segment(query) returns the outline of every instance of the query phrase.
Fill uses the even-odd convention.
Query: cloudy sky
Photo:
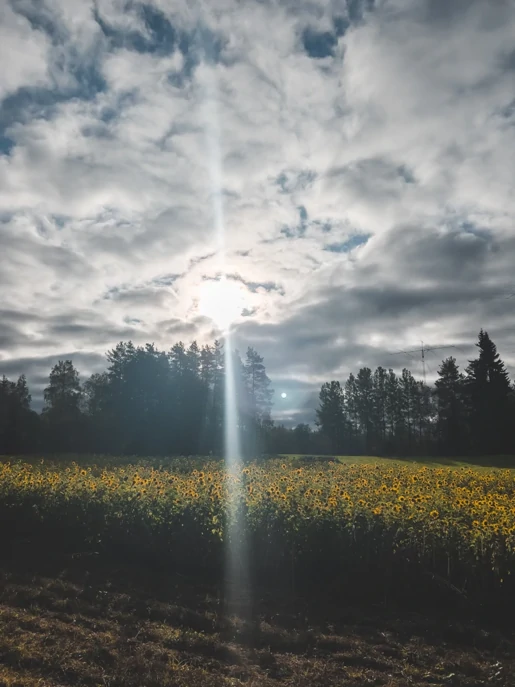
[[[0,374],[27,373],[36,405],[53,362],[71,356],[84,377],[104,367],[104,352],[121,340],[150,341],[167,348],[178,340],[206,342],[216,337],[216,325],[198,304],[206,282],[225,271],[245,306],[233,327],[238,348],[254,345],[263,356],[277,393],[275,417],[289,421],[313,418],[314,397],[321,381],[345,376],[362,365],[408,366],[420,376],[420,360],[388,354],[420,344],[460,347],[428,354],[431,376],[442,356],[454,353],[462,364],[472,355],[479,326],[488,330],[506,361],[515,372],[515,7],[513,0],[227,0],[0,0],[0,327]]]

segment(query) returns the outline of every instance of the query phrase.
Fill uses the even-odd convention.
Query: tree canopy
[[[248,348],[243,359],[237,351],[230,351],[236,398],[236,416],[243,452],[247,455],[282,453],[312,453],[397,455],[434,454],[451,455],[515,453],[513,422],[515,415],[515,394],[505,366],[487,332],[480,330],[477,345],[478,352],[462,374],[453,356],[442,361],[433,387],[415,379],[406,367],[398,374],[392,369],[363,367],[343,381],[333,380],[322,384],[315,416],[315,430],[303,422],[292,429],[273,423],[272,414],[274,392],[263,358],[252,346]],[[106,354],[106,370],[83,381],[72,360],[59,361],[52,369],[44,393],[44,406],[40,416],[30,409],[31,397],[24,375],[14,382],[4,377],[0,380],[0,454],[16,454],[34,451],[114,453],[148,455],[222,454],[224,450],[224,411],[226,387],[226,356],[222,340],[206,345],[176,343],[164,352],[151,343],[139,347],[130,342],[121,342]]]

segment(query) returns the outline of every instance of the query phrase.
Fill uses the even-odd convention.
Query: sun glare
[[[198,313],[213,320],[220,329],[226,330],[241,314],[247,303],[243,286],[235,281],[223,278],[206,280],[201,285],[198,306]]]

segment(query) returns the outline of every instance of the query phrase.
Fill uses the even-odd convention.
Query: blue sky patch
[[[51,41],[55,44],[59,43],[63,38],[63,34],[65,33],[59,25],[59,19],[55,16],[50,16],[50,12],[42,0],[22,1],[24,0],[9,0],[14,11],[26,19],[34,30],[42,31],[47,34]]]
[[[340,37],[344,35],[350,26],[350,22],[348,18],[344,16],[334,16],[333,19],[333,23],[334,29],[336,36]]]
[[[146,4],[139,7],[141,18],[149,35],[144,35],[137,31],[125,31],[111,25],[103,19],[97,7],[94,11],[94,16],[102,31],[114,48],[124,48],[142,53],[154,53],[160,55],[167,55],[173,53],[178,42],[179,36],[167,17],[159,10],[151,5]]]
[[[358,234],[353,236],[347,240],[343,242],[336,242],[331,244],[327,244],[323,249],[330,252],[341,253],[345,253],[349,252],[358,246],[366,244],[369,239],[371,235],[369,234]]]
[[[8,136],[0,133],[0,155],[9,155],[11,151],[15,146],[15,141]]]
[[[303,237],[305,233],[307,226],[308,215],[307,211],[305,207],[301,205],[297,209],[299,213],[299,221],[298,225],[294,227],[284,226],[281,230],[281,234],[288,238]]]
[[[331,56],[334,54],[334,49],[337,43],[337,36],[330,32],[317,32],[313,29],[309,27],[304,30],[302,36],[302,40],[305,51],[311,57],[315,59],[319,59]]]
[[[348,15],[351,22],[354,23],[358,23],[362,21],[366,12],[369,12],[373,10],[375,6],[375,0],[347,0]]]
[[[275,182],[280,188],[281,193],[288,193],[298,189],[304,189],[311,185],[317,177],[316,171],[308,170],[303,170],[299,172],[285,171],[282,172],[276,177]]]

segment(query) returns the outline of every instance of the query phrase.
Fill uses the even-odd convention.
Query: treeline
[[[490,455],[515,453],[515,394],[505,366],[487,332],[481,330],[477,341],[478,357],[470,361],[464,373],[460,372],[455,358],[449,357],[442,362],[433,389],[414,378],[409,370],[403,369],[401,375],[379,366],[374,372],[368,367],[361,368],[357,375],[351,374],[343,385],[336,381],[323,384],[320,393],[320,403],[317,413],[317,424],[334,454],[399,455],[421,454],[464,455],[473,453]]]
[[[274,423],[271,418],[273,393],[262,356],[250,346],[243,360],[237,352],[231,352],[235,381],[236,417],[244,455],[287,453],[357,455],[422,455],[515,454],[515,394],[505,367],[488,333],[481,330],[477,343],[478,354],[461,373],[453,356],[441,362],[433,388],[416,379],[407,368],[399,375],[392,370],[363,368],[343,382],[333,381],[321,385],[315,430],[303,423],[292,429]],[[31,398],[24,375],[15,382],[3,377],[0,383],[0,454],[86,452],[132,455],[165,455],[222,454],[224,449],[225,388],[226,360],[223,342],[218,341],[200,348],[194,341],[188,348],[181,342],[162,352],[153,345],[137,346],[123,341],[107,354],[107,371],[93,375],[83,383],[71,360],[59,361],[52,370],[44,394],[44,407],[40,415],[30,409]]]
[[[158,350],[154,345],[134,346],[132,342],[121,342],[107,354],[106,372],[94,374],[82,384],[77,370],[71,360],[59,361],[50,372],[48,385],[44,391],[44,406],[40,416],[30,410],[30,395],[24,375],[15,383],[4,377],[0,386],[0,455],[43,451],[55,453],[86,452],[139,455],[163,455],[222,454],[224,439],[225,359],[223,342],[215,341],[213,345],[199,347],[195,341],[188,348],[180,341],[167,352]],[[237,402],[237,422],[240,429],[242,452],[256,454],[266,450],[266,435],[271,425],[270,413],[273,394],[262,357],[250,346],[243,361],[237,352],[232,353]]]

